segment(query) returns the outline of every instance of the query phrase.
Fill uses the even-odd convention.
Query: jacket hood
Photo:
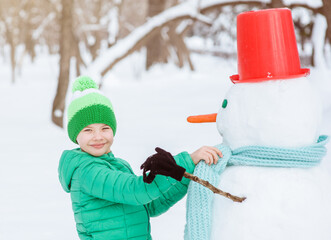
[[[60,159],[58,171],[60,183],[61,183],[62,187],[66,192],[70,192],[71,184],[72,177],[76,169],[78,168],[82,161],[81,160],[84,153],[78,148],[79,149],[69,150],[65,150],[62,154],[61,158]]]

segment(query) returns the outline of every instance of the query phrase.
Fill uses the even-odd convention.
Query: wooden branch
[[[304,8],[308,10],[310,10],[315,14],[319,13],[322,14],[323,14],[323,7],[314,8],[306,4],[302,4],[296,3],[298,4],[291,4],[287,6],[284,6],[289,8],[292,9],[299,7]]]
[[[328,0],[324,0],[322,1],[323,3],[323,7],[322,11],[324,16],[325,16],[327,22],[326,37],[325,41],[329,40],[330,43],[331,41],[331,15],[330,17],[331,2]]]
[[[231,1],[227,2],[224,2],[212,5],[208,7],[201,9],[201,14],[205,14],[211,10],[212,10],[225,7],[226,6],[228,6],[245,5],[255,6],[260,8],[262,9],[267,8],[271,8],[273,7],[271,1],[270,3],[258,1]],[[316,14],[317,13],[323,13],[323,7],[314,8],[306,4],[294,3],[296,4],[292,4],[288,5],[284,4],[284,8],[285,7],[292,9],[298,7],[306,8],[307,9],[312,11]]]
[[[239,197],[232,195],[229,193],[223,191],[215,187],[209,183],[209,182],[199,178],[199,177],[193,175],[189,173],[185,172],[184,175],[184,177],[196,182],[206,187],[211,190],[211,191],[215,193],[223,196],[230,199],[235,202],[242,202],[247,198],[245,197]]]
[[[205,14],[210,11],[215,9],[222,8],[228,6],[234,6],[243,4],[244,5],[256,6],[262,8],[266,8],[268,3],[266,3],[259,1],[229,1],[227,2],[221,2],[216,4],[212,4],[209,6],[201,9],[201,14]]]

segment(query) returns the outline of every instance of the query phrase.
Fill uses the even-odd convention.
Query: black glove
[[[178,181],[182,181],[181,180],[186,170],[182,167],[176,164],[175,160],[172,155],[168,152],[158,147],[154,149],[157,153],[147,158],[147,160],[141,165],[140,169],[143,169],[143,181],[147,183],[151,183],[154,179],[157,174],[166,176],[170,176]],[[147,176],[146,174],[149,170],[149,174]]]

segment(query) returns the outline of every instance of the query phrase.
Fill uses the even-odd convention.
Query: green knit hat
[[[100,92],[96,83],[90,78],[86,76],[81,76],[76,79],[73,85],[72,89],[73,95],[73,99],[68,107],[68,124],[67,128],[69,137],[74,143],[77,143],[76,139],[81,130],[85,127],[91,124],[98,123],[103,123],[109,125],[112,129],[115,136],[117,124],[112,105],[109,99]]]

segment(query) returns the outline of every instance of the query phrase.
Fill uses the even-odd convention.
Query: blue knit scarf
[[[278,167],[293,168],[291,167],[306,168],[318,165],[326,153],[325,145],[328,141],[328,136],[322,135],[315,144],[306,147],[294,148],[285,148],[258,146],[241,147],[232,151],[228,146],[222,144],[215,146],[223,152],[223,158],[219,160],[217,164],[209,166],[202,161],[195,167],[194,175],[208,181],[213,185],[217,187],[219,183],[220,174],[223,172],[226,166],[241,165],[250,166],[273,167]],[[188,189],[185,234],[184,240],[209,240],[211,235],[212,217],[211,211],[213,202],[213,192],[206,188],[195,182],[191,181]]]

